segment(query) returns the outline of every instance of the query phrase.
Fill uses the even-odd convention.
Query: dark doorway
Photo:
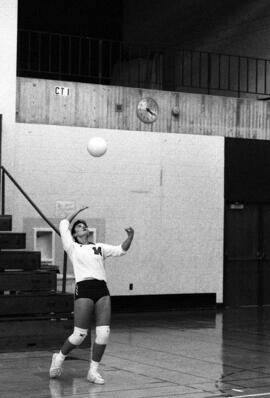
[[[254,205],[250,204],[246,205],[237,203],[239,204],[231,204],[226,206],[225,227],[225,245],[224,300],[226,305],[233,306],[266,305],[270,305],[270,251],[269,247],[270,233],[270,205]]]
[[[224,303],[229,306],[270,305],[270,184],[270,142],[262,140],[238,139],[225,139],[225,204],[224,279]]]

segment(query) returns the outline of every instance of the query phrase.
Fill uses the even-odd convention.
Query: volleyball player
[[[72,263],[75,277],[74,312],[74,329],[72,333],[65,342],[58,353],[53,354],[51,365],[49,373],[51,378],[55,378],[61,375],[64,361],[69,352],[80,345],[86,337],[95,312],[96,335],[92,351],[92,357],[90,363],[90,367],[87,376],[88,381],[98,384],[104,384],[104,380],[98,371],[98,367],[106,347],[109,338],[110,330],[111,306],[110,294],[107,287],[104,260],[109,256],[123,256],[130,247],[134,234],[133,228],[124,229],[127,233],[127,238],[121,245],[115,246],[102,243],[96,243],[90,242],[90,233],[86,222],[82,220],[76,220],[70,229],[70,224],[77,215],[88,207],[83,207],[66,219],[61,221],[59,227],[61,237],[64,250],[66,251]]]

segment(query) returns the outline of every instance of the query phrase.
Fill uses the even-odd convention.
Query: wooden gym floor
[[[21,397],[34,398],[46,397],[57,398],[85,398],[89,397],[104,398],[130,398],[169,397],[194,398],[221,397],[270,397],[270,308],[259,309],[250,307],[249,309],[225,310],[218,312],[206,310],[159,313],[113,315],[111,338],[101,365],[101,372],[107,381],[104,386],[89,384],[85,377],[88,369],[89,349],[83,348],[74,350],[65,364],[63,374],[60,379],[50,380],[48,374],[52,354],[56,349],[51,347],[41,351],[13,352],[0,352],[0,398],[17,398]]]

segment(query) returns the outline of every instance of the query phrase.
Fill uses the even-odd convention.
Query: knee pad
[[[74,330],[72,335],[70,335],[68,339],[70,343],[76,346],[80,345],[83,342],[87,335],[88,331],[87,329],[83,329],[76,327],[74,327]]]
[[[110,326],[97,326],[96,329],[96,336],[95,343],[102,345],[106,345],[108,343],[110,332]]]

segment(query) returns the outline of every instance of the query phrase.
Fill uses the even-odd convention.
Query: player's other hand
[[[133,237],[134,233],[134,229],[131,227],[127,228],[124,230],[126,231],[128,236],[131,237]]]

